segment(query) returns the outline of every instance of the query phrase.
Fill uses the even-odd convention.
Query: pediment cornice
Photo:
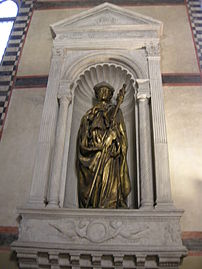
[[[127,36],[135,37],[134,31],[139,36],[146,36],[155,38],[160,36],[162,31],[162,22],[158,21],[146,16],[140,14],[133,11],[128,10],[109,3],[105,3],[88,10],[80,13],[71,17],[58,22],[50,26],[54,38],[60,38],[77,39],[82,36],[88,36],[91,32],[95,37],[99,39],[99,33],[109,33],[110,38],[113,38],[113,32],[117,32],[117,33],[121,31],[123,36],[125,31]],[[108,37],[108,34],[104,35]]]

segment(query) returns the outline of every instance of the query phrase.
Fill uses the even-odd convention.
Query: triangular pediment
[[[61,34],[67,33],[69,31],[84,30],[95,29],[105,29],[111,27],[117,28],[120,27],[120,29],[138,28],[148,30],[146,29],[151,29],[155,30],[160,34],[162,27],[162,23],[149,17],[144,16],[138,13],[124,9],[115,5],[109,3],[105,3],[71,17],[63,20],[51,25],[51,29],[54,36]]]

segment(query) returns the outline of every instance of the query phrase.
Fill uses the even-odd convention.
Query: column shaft
[[[139,119],[139,133],[140,155],[140,185],[141,189],[140,191],[141,195],[140,199],[141,207],[146,208],[152,208],[154,203],[153,188],[152,164],[151,143],[151,132],[150,128],[149,109],[149,101],[146,95],[141,95],[143,96],[138,97]]]
[[[51,176],[50,182],[49,195],[49,200],[48,207],[58,207],[59,205],[59,200],[60,180],[61,176],[62,164],[64,148],[65,140],[66,126],[68,110],[69,105],[71,100],[66,96],[62,96],[59,100],[60,107],[59,108],[59,112],[58,119],[56,136],[55,141],[55,147],[53,160]]]

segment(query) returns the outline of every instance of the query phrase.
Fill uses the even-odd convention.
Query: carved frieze
[[[98,39],[98,40],[107,39],[128,39],[141,38],[145,39],[145,35],[146,36],[149,38],[151,38],[155,36],[155,31],[146,31],[139,30],[123,31],[113,30],[111,29],[110,31],[104,30],[106,31],[78,31],[61,34],[55,39],[59,41],[60,41],[72,39],[75,40],[89,40],[89,39],[93,40]]]
[[[179,230],[178,218],[156,217],[151,214],[148,216],[138,216],[110,217],[102,213],[98,216],[93,216],[89,210],[91,216],[86,216],[84,212],[79,216],[73,216],[53,218],[51,216],[39,219],[29,218],[22,221],[21,228],[20,239],[24,241],[33,241],[42,242],[45,240],[50,243],[52,242],[75,245],[86,244],[91,244],[111,246],[121,245],[146,247],[154,245],[157,247],[169,246],[173,246],[173,247],[181,245],[181,240]]]
[[[113,239],[117,237],[121,237],[132,241],[138,242],[140,238],[144,237],[148,233],[150,229],[148,225],[144,224],[140,227],[136,227],[136,229],[130,225],[125,225],[122,221],[114,220],[110,221],[98,220],[87,221],[89,220],[81,221],[72,221],[67,222],[67,225],[66,225],[54,224],[49,223],[50,226],[54,228],[63,236],[73,241],[80,238],[84,238],[88,241],[94,243],[101,243],[106,242],[111,239]]]

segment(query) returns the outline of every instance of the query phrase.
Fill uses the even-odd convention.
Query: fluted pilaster
[[[49,77],[43,111],[41,122],[38,142],[35,162],[34,171],[31,189],[30,196],[28,203],[28,206],[33,207],[44,207],[47,199],[47,190],[50,165],[51,158],[54,141],[55,132],[57,116],[58,111],[57,96],[57,90],[59,86],[61,67],[62,55],[63,51],[59,49],[53,49],[52,59],[50,68]]]
[[[152,119],[153,129],[154,149],[155,171],[156,187],[157,205],[158,207],[165,206],[172,206],[171,189],[170,185],[170,181],[168,161],[168,152],[167,145],[166,128],[165,121],[164,104],[162,84],[161,78],[160,63],[160,50],[159,43],[152,43],[147,46],[147,55],[149,71],[151,94]]]

